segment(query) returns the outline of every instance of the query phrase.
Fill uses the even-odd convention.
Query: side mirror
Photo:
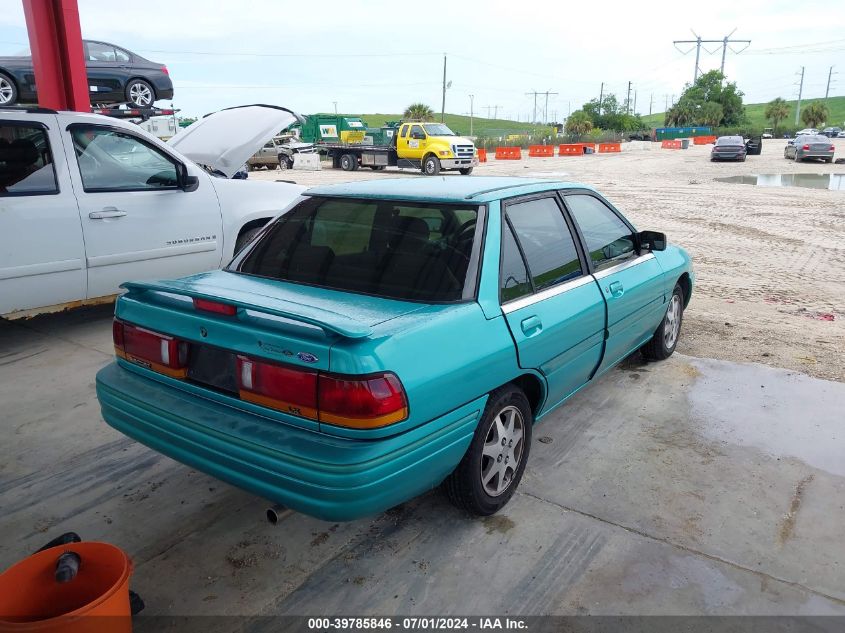
[[[184,164],[179,164],[178,167],[180,182],[180,188],[186,192],[191,192],[196,190],[199,185],[199,178],[193,175],[189,175],[187,168]]]
[[[666,249],[666,237],[665,233],[647,230],[639,232],[639,241],[641,250],[656,251],[662,251]]]

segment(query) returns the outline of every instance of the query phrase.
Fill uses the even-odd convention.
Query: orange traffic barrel
[[[110,544],[98,542],[80,542],[48,548],[17,563],[0,575],[0,632],[55,633],[132,633],[129,592],[129,581],[132,569],[130,559],[121,549]],[[62,582],[58,580],[57,561],[69,551],[77,555],[78,571],[71,579]]]

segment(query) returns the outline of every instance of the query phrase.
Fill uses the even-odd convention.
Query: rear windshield
[[[728,137],[721,137],[717,139],[717,145],[743,145],[744,141],[742,137],[736,136],[732,136]]]
[[[471,205],[429,204],[384,200],[364,200],[314,197],[305,201],[277,220],[245,254],[234,261],[229,269],[250,275],[396,299],[431,302],[451,302],[474,298],[477,267],[479,208]]]

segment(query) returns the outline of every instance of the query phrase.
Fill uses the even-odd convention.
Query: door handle
[[[526,318],[521,321],[521,329],[528,338],[535,335],[542,331],[542,323],[540,317],[533,315]]]
[[[622,283],[618,280],[609,284],[605,291],[609,292],[613,297],[621,297],[624,293],[624,288]]]
[[[127,212],[118,209],[114,207],[106,207],[99,211],[93,211],[88,214],[89,219],[104,219],[117,218],[122,217],[127,215]]]

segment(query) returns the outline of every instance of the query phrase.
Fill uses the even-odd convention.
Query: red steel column
[[[77,0],[22,0],[32,56],[39,106],[47,108],[89,112],[91,108],[81,34]]]

